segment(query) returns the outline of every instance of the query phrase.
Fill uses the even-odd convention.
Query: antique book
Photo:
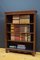
[[[20,33],[24,33],[24,28],[26,27],[22,26],[20,28]]]
[[[17,45],[17,48],[20,49],[26,49],[25,45]]]
[[[24,41],[25,39],[23,35],[20,35],[20,41]]]
[[[30,25],[27,25],[27,32],[30,33]]]
[[[11,25],[10,29],[11,27],[11,32],[14,32],[14,25],[12,23]]]
[[[11,32],[14,33],[14,30],[11,29]]]
[[[16,48],[16,46],[14,45],[10,45],[9,48]]]
[[[24,16],[20,16],[20,24],[26,24],[30,23],[30,15],[22,15]]]
[[[28,42],[32,41],[31,40],[31,36],[32,35],[28,34]]]
[[[20,38],[19,36],[15,36],[15,39],[16,41],[21,39]]]
[[[19,19],[19,16],[13,16],[12,20],[13,19]]]
[[[23,19],[30,19],[30,15],[21,15],[20,18]]]
[[[15,36],[11,35],[11,40],[15,40]]]
[[[30,19],[20,19],[20,24],[26,24],[30,23]]]
[[[27,43],[27,38],[28,38],[26,33],[25,36],[25,40]]]
[[[11,25],[11,29],[14,29],[13,25],[12,27]]]
[[[29,32],[28,31],[28,29],[26,25],[25,27],[25,33]]]
[[[11,36],[15,36],[15,33],[16,32],[12,33],[14,32],[11,32]]]
[[[19,20],[13,20],[12,23],[15,24],[19,24]]]

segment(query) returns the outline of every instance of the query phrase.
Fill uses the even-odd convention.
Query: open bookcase
[[[5,42],[6,52],[11,51],[19,52],[28,53],[32,53],[34,56],[36,51],[35,52],[36,43],[35,45],[36,41],[36,11],[32,10],[28,10],[30,11],[19,11],[9,12],[5,12]]]

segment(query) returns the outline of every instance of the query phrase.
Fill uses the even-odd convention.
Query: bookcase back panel
[[[7,23],[12,23],[12,15],[8,15],[6,16],[7,20]]]
[[[9,24],[6,25],[7,28],[7,32],[10,32],[11,30],[11,25]]]

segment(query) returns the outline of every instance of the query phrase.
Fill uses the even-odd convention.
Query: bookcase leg
[[[35,56],[35,52],[32,52],[32,55]]]
[[[6,53],[10,52],[8,51],[10,50],[6,49]]]

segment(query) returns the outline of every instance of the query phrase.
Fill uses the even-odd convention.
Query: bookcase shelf
[[[18,33],[21,34],[35,34],[32,32],[30,33]],[[10,34],[14,32],[7,31],[9,32],[6,33],[10,33]]]
[[[26,52],[30,53],[29,52],[33,54],[34,56],[35,54],[36,50],[35,52],[36,48],[36,11],[34,10],[30,10],[28,11],[19,11],[15,12],[17,11],[11,12],[5,12],[5,42],[6,52],[11,51],[21,52],[28,53]]]
[[[29,25],[34,24],[34,23],[22,24],[17,24],[9,23],[5,23],[8,24],[19,25]]]
[[[8,40],[9,41],[15,42],[26,43],[33,43],[33,41],[28,42],[24,41],[18,41]]]
[[[35,51],[29,50],[24,50],[18,49],[6,48],[11,51],[16,51],[26,53],[30,52],[29,53],[31,52],[32,53]]]

